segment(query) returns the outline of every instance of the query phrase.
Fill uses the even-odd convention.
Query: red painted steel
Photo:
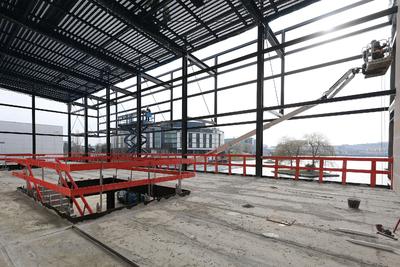
[[[344,185],[346,184],[347,172],[347,160],[343,160],[342,165],[342,184]]]
[[[320,159],[319,166],[319,183],[322,183],[323,182],[324,170],[324,160],[322,159]]]
[[[318,182],[323,183],[324,181],[324,172],[337,172],[341,173],[341,180],[342,184],[348,184],[347,175],[351,173],[370,174],[370,179],[369,184],[372,188],[376,186],[376,175],[380,174],[388,176],[390,181],[392,176],[393,158],[361,157],[345,157],[325,156],[321,157],[303,156],[298,157],[276,156],[264,156],[262,160],[272,160],[274,164],[263,164],[263,168],[272,168],[274,171],[273,177],[279,178],[278,169],[295,170],[294,180],[299,180],[301,175],[299,171],[306,170],[312,170],[318,172]],[[248,168],[255,167],[255,164],[250,164],[248,159],[255,159],[255,155],[245,154],[188,154],[187,157],[195,159],[193,163],[193,170],[198,171],[210,171],[206,168],[209,166],[213,166],[214,168],[213,172],[224,173],[224,171],[216,168],[216,166],[221,166],[228,167],[226,171],[229,175],[232,174],[232,169],[236,167],[242,168],[241,173],[243,175],[248,175]],[[368,169],[348,168],[348,162],[370,162],[372,166]],[[301,162],[313,160],[319,164],[315,167],[304,167]],[[388,163],[390,169],[386,170],[377,170],[377,162],[384,163]],[[181,157],[181,154],[152,154],[152,156],[177,157]],[[330,161],[341,162],[341,167],[329,167],[326,163]],[[280,162],[285,160],[290,161],[296,161],[295,165],[291,166],[280,164]],[[216,158],[220,157],[221,161],[216,162]],[[237,159],[242,159],[242,162],[241,162]],[[394,185],[391,181],[391,187]],[[202,165],[201,169],[197,168]],[[232,160],[236,158],[236,162]]]
[[[181,172],[183,173],[170,176],[155,178],[150,179],[146,178],[143,179],[124,182],[113,183],[100,186],[91,186],[83,187],[71,190],[71,195],[74,196],[90,194],[115,190],[116,190],[149,184],[153,184],[181,179],[190,178],[194,176],[192,172]]]
[[[52,169],[69,173],[84,170],[115,169],[121,169],[147,172],[151,166],[151,172],[159,173],[170,177],[164,179],[171,180],[189,178],[195,175],[192,173],[183,172],[179,174],[177,171],[180,164],[187,164],[193,167],[193,171],[209,171],[208,167],[214,167],[210,170],[215,173],[224,173],[224,167],[226,167],[225,172],[232,175],[234,168],[241,168],[238,174],[248,175],[248,169],[256,166],[250,161],[255,159],[255,155],[243,154],[188,154],[186,159],[180,154],[156,153],[158,154],[143,154],[139,157],[131,154],[115,154],[109,155],[102,153],[89,154],[89,157],[79,153],[66,158],[65,155],[53,155],[39,154],[35,155],[35,159],[27,158],[33,154],[1,155],[8,161],[13,161],[25,166],[27,164],[33,166]],[[318,172],[318,183],[324,183],[324,172],[337,172],[341,173],[341,184],[347,184],[347,174],[352,173],[370,174],[370,178],[369,185],[375,188],[377,175],[388,175],[389,179],[392,177],[393,158],[387,158],[331,157],[319,157],[303,156],[297,157],[275,156],[265,156],[262,160],[272,160],[272,164],[263,164],[264,168],[273,168],[273,177],[279,178],[278,170],[282,169],[295,171],[294,179],[299,180],[301,175],[299,171],[306,170],[313,170]],[[39,183],[39,180],[32,176],[18,174],[17,176],[27,181],[27,185],[36,189],[38,185],[51,189],[69,197],[79,197],[78,193],[98,192],[101,187],[70,189],[66,189],[64,185],[58,185],[52,186],[48,183],[44,182]],[[126,187],[142,185],[149,183],[148,178],[144,179],[108,185],[103,185],[102,191],[119,189]],[[368,169],[348,168],[350,162],[369,162],[370,166]],[[313,161],[320,163],[316,167],[307,167],[303,166],[305,161]],[[388,163],[389,169],[377,169],[377,163]],[[339,167],[328,167],[328,161],[339,162]],[[295,161],[296,165],[292,166],[281,164],[284,161]],[[164,181],[160,177],[152,183]],[[156,166],[165,166],[165,168],[160,169]]]
[[[42,195],[40,191],[39,186],[49,189],[71,199],[81,216],[85,215],[86,210],[90,214],[94,213],[93,209],[85,199],[85,195],[92,194],[101,193],[114,190],[119,190],[132,187],[169,181],[178,180],[194,177],[196,173],[187,171],[183,172],[176,170],[168,170],[170,165],[194,164],[194,160],[177,157],[169,158],[170,155],[147,155],[143,157],[139,157],[129,154],[114,154],[112,155],[100,154],[85,156],[74,155],[71,157],[64,157],[64,155],[51,155],[39,154],[35,155],[29,154],[17,154],[19,155],[7,155],[7,162],[13,162],[24,166],[25,170],[12,172],[13,175],[26,181],[29,190],[34,189],[37,193],[37,200],[42,201]],[[78,171],[89,170],[103,170],[105,169],[121,169],[139,172],[154,173],[163,175],[163,177],[139,179],[123,182],[118,182],[102,185],[79,187],[73,178],[73,174]],[[47,181],[35,177],[32,167],[39,167],[45,169],[55,170],[58,175],[58,180]],[[83,210],[76,198],[80,198],[84,206]],[[166,166],[166,168],[158,168],[161,166]],[[23,159],[19,156],[23,155]],[[32,158],[25,158],[30,156]]]

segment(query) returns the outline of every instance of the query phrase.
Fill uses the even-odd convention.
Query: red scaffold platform
[[[185,171],[181,171],[183,165],[194,163],[192,159],[178,158],[171,158],[137,157],[134,155],[125,155],[98,156],[49,157],[42,155],[33,155],[29,158],[7,158],[7,162],[14,162],[22,166],[23,170],[19,171],[15,171],[11,174],[26,181],[26,192],[42,203],[48,206],[49,200],[44,196],[45,192],[53,192],[66,199],[71,203],[71,208],[75,207],[80,216],[90,215],[96,213],[95,208],[86,200],[87,196],[99,195],[105,193],[109,193],[107,196],[107,210],[114,208],[114,204],[108,202],[115,202],[114,193],[118,191],[152,185],[164,182],[178,180],[180,190],[180,180],[196,176],[194,172]],[[102,172],[109,169],[120,170],[127,170],[136,173],[135,178],[118,178],[116,174],[113,177],[105,178]],[[82,171],[100,171],[99,179],[95,179],[82,177]],[[55,172],[59,179],[47,179],[44,174],[50,172]],[[42,169],[42,174],[39,178],[37,172],[33,171],[38,168]],[[144,178],[137,178],[138,174],[143,174]],[[79,176],[80,179],[73,178]]]

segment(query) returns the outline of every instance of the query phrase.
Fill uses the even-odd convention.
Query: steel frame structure
[[[203,19],[190,0],[172,1],[168,0],[160,1],[157,6],[145,6],[143,2],[131,1],[124,8],[118,1],[92,0],[80,7],[79,1],[25,1],[20,0],[13,4],[1,4],[0,15],[5,43],[1,43],[0,86],[14,91],[32,94],[32,107],[27,107],[2,103],[1,106],[31,109],[33,126],[35,122],[35,110],[68,115],[68,133],[62,137],[68,137],[68,151],[71,156],[72,116],[79,116],[85,119],[84,135],[86,155],[88,153],[89,137],[106,138],[107,152],[111,156],[111,136],[122,135],[111,125],[117,122],[111,118],[133,110],[140,113],[143,97],[170,90],[170,99],[147,105],[151,107],[169,103],[169,109],[158,112],[170,115],[170,122],[180,121],[182,133],[188,132],[188,121],[214,119],[215,124],[204,127],[217,127],[250,124],[256,124],[258,129],[256,137],[257,147],[263,142],[260,125],[271,120],[263,117],[265,111],[277,110],[283,115],[287,109],[313,104],[322,104],[383,96],[389,96],[392,100],[396,93],[393,80],[395,70],[392,66],[390,90],[372,92],[312,101],[304,101],[288,104],[285,100],[285,77],[304,72],[360,59],[361,55],[355,55],[290,71],[286,70],[286,57],[330,43],[392,25],[393,21],[382,22],[294,49],[290,47],[336,32],[389,16],[393,17],[397,10],[396,6],[340,24],[327,31],[320,31],[288,40],[288,33],[324,19],[366,5],[373,0],[359,1],[274,32],[270,28],[268,24],[272,20],[318,1],[254,1],[254,5],[241,5],[241,1],[218,1],[203,11],[210,19]],[[223,91],[255,83],[257,87],[256,108],[231,112],[218,113],[218,93]],[[200,60],[191,55],[195,51],[245,31],[258,26],[258,38]],[[214,114],[192,117],[188,118],[188,99],[211,93],[214,98]],[[257,78],[226,86],[218,86],[218,76],[253,65],[257,65]],[[262,100],[264,91],[263,82],[273,79],[281,79],[280,105],[265,106]],[[87,9],[90,14],[102,14],[106,11],[113,26],[118,28],[114,35],[83,18],[79,7]],[[377,112],[386,112],[389,107],[380,107],[297,116],[292,119],[303,119]],[[81,34],[91,29],[97,33],[90,36],[91,40],[86,40],[76,32],[77,42],[67,36],[69,29],[58,27],[68,20],[86,25]],[[67,103],[69,111],[65,112],[35,108],[35,96]],[[182,67],[154,76],[145,73],[162,65],[182,57]],[[214,87],[199,93],[188,94],[188,85],[205,79],[214,79]],[[257,44],[257,51],[221,63],[219,58],[227,54]],[[276,59],[281,59],[281,72],[266,77],[263,72],[263,63]],[[177,13],[170,15],[182,18],[182,24],[176,23],[171,27],[163,25],[162,11],[175,8]],[[218,122],[218,118],[243,114],[256,114],[257,119],[224,123]],[[33,42],[25,37],[29,32],[39,40],[37,47],[39,54],[21,50],[22,43],[33,46]],[[109,107],[131,101],[136,101],[136,108],[112,113]],[[138,77],[134,86],[122,88],[113,85],[134,76]],[[36,135],[51,135],[36,132],[34,125],[30,133],[0,131],[1,133],[30,134],[34,145]],[[137,35],[143,44],[141,51],[126,40]],[[256,154],[258,175],[262,175],[262,152],[259,148]],[[174,120],[174,105],[181,101],[182,119]],[[90,133],[87,124],[89,118],[98,120],[98,130]],[[43,45],[44,41],[59,48],[61,52],[51,50],[45,51]],[[183,155],[187,155],[187,135],[182,134]],[[59,62],[53,62],[45,57],[44,51],[60,58]],[[233,19],[216,27],[211,25],[224,17]],[[24,72],[35,73],[24,78],[16,74],[17,67]],[[118,51],[132,51],[132,57],[122,57]],[[36,23],[31,22],[42,12],[45,17]],[[145,16],[151,22],[147,26],[139,21]],[[182,97],[174,97],[174,91],[180,88]],[[89,115],[88,109],[97,111],[97,116]],[[188,72],[190,66],[197,66],[198,70]],[[105,88],[105,95],[93,94]],[[272,45],[264,48],[265,38]],[[81,107],[78,111],[72,112],[72,106]],[[39,10],[39,2],[48,9]],[[389,136],[393,130],[394,124],[390,123]],[[127,10],[135,14],[131,17],[127,17]],[[106,110],[105,115],[100,115],[98,110]],[[185,28],[189,30],[183,34],[177,34]],[[143,81],[149,81],[151,85],[143,86]],[[34,85],[33,90],[27,86],[28,82]],[[390,137],[389,152],[393,143]],[[180,76],[175,75],[177,71],[182,71]],[[104,73],[98,77],[93,73]],[[89,104],[88,99],[97,103]],[[35,66],[38,71],[32,72]]]

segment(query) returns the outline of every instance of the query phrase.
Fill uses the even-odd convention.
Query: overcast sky
[[[387,141],[388,113],[370,113],[372,114],[332,117],[303,120],[287,121],[264,132],[264,143],[272,147],[284,136],[300,138],[305,134],[315,132],[324,133],[333,144],[351,144]],[[373,39],[381,40],[390,37],[391,27],[386,27],[375,31],[338,41],[286,57],[286,71],[293,70],[342,58],[361,54],[362,49]],[[362,66],[361,56],[359,60],[293,75],[287,76],[285,81],[286,103],[318,99],[326,90],[350,68]],[[386,0],[376,0],[370,3],[288,33],[285,40],[290,40],[320,30],[327,30],[334,26],[387,8],[390,2]],[[357,1],[341,0],[323,0],[311,6],[271,22],[271,28],[276,31]],[[256,84],[219,92],[218,111],[225,112],[256,108]],[[388,96],[370,99],[322,105],[308,111],[303,115],[310,114],[389,106]],[[359,74],[340,94],[341,96],[389,89],[389,71],[385,76],[366,80]],[[254,29],[194,53],[197,57],[202,58],[255,39],[258,32]],[[256,65],[227,74],[219,75],[218,87],[256,79]],[[207,115],[214,110],[213,103],[213,94],[203,96],[189,99],[189,116]],[[265,106],[277,105],[280,100],[280,79],[265,81]],[[0,107],[0,120],[23,122],[31,122],[30,111]],[[386,21],[387,17],[367,23],[331,34],[291,47],[287,51],[326,39]],[[63,126],[66,134],[67,116],[40,112],[37,116],[37,123]],[[30,106],[30,97],[2,90],[0,101],[4,103],[15,103]],[[221,128],[225,133],[225,137],[237,137],[255,128],[255,124]],[[189,94],[213,89],[213,80],[209,79],[189,85]],[[253,45],[239,51],[219,57],[219,63],[255,51],[257,46]],[[280,73],[280,59],[265,63],[265,76]],[[37,105],[43,108],[55,108],[66,111],[66,105],[38,98]],[[255,114],[218,118],[219,123],[249,120],[255,120]],[[181,66],[181,59],[150,72],[153,76]],[[145,105],[166,99],[170,93],[162,93],[143,99]],[[74,132],[83,131],[83,119],[73,118]],[[175,101],[174,106],[175,119],[179,119],[181,102]],[[126,103],[119,106],[120,110],[134,107],[135,103]],[[96,120],[90,120],[89,129],[96,130]],[[180,97],[180,88],[175,88],[174,97]],[[160,115],[157,120],[169,120],[169,115],[165,114],[164,118]],[[124,87],[131,85],[132,80],[118,85]],[[90,142],[94,144],[101,141],[91,137]],[[271,114],[265,113],[265,118],[273,118]],[[159,107],[162,110],[168,108],[168,104]],[[156,105],[152,111],[158,111]],[[210,60],[207,64],[214,65]],[[177,72],[175,77],[181,76]]]

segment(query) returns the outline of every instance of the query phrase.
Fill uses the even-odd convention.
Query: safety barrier
[[[392,188],[393,159],[386,157],[338,157],[334,156],[318,157],[304,156],[296,157],[274,156],[262,156],[263,166],[263,176],[274,178],[286,178],[295,180],[308,179],[311,173],[312,179],[317,178],[319,183],[328,182],[338,182],[344,185],[349,183],[362,184],[367,184],[372,187],[377,186],[377,175],[386,175],[388,183],[379,184],[386,187],[389,183]],[[187,158],[193,159],[194,163],[188,167],[188,169],[199,172],[221,173],[230,175],[237,174],[247,176],[255,174],[255,162],[256,156],[249,154],[187,154]],[[166,153],[162,154],[142,154],[143,157],[181,157],[181,154],[170,154]],[[362,182],[358,182],[348,178],[350,174],[364,174]],[[361,167],[355,165],[361,165],[358,163],[363,163]],[[368,174],[368,178],[364,177]]]
[[[377,157],[320,157],[302,156],[298,157],[276,156],[262,156],[263,166],[263,176],[274,178],[286,178],[296,180],[308,179],[304,175],[305,170],[312,173],[314,178],[320,183],[327,182],[338,182],[342,184],[357,183],[367,184],[372,187],[389,184],[393,186],[391,179],[393,171],[393,159],[386,157],[379,158]],[[255,174],[255,162],[256,156],[249,154],[187,154],[186,157],[192,160],[191,164],[187,166],[188,170],[192,170],[196,172],[200,172],[221,173],[230,175],[237,174],[247,176]],[[181,158],[183,154],[171,153],[144,153],[140,156],[146,158]],[[135,158],[136,154],[112,153],[115,160],[119,159],[124,160]],[[62,159],[65,155],[59,154],[55,155],[41,154],[36,154],[36,158],[44,159],[57,158]],[[12,154],[0,155],[0,160],[2,157],[8,159],[14,156],[23,158],[34,156],[31,154]],[[84,160],[84,153],[74,153],[68,160]],[[363,182],[355,182],[350,176],[356,174],[363,174]],[[161,164],[157,167],[169,169],[179,169],[178,165],[165,164]],[[377,175],[386,176],[387,183],[383,184],[377,184]],[[106,157],[106,153],[90,153],[89,156]],[[333,174],[338,176],[335,178],[327,177]],[[360,165],[361,162],[362,167],[355,165]],[[307,165],[311,163],[315,164]]]
[[[28,154],[14,154],[15,157],[8,155],[7,161],[16,163],[23,166],[23,170],[12,172],[12,175],[26,181],[26,189],[28,193],[34,196],[34,198],[44,204],[50,201],[44,196],[51,192],[61,200],[64,198],[70,199],[78,211],[80,216],[84,216],[87,211],[90,216],[95,213],[93,208],[86,199],[86,196],[96,194],[101,195],[110,191],[112,196],[116,190],[118,190],[147,185],[149,186],[164,182],[190,178],[195,176],[195,172],[160,169],[159,166],[163,166],[170,165],[179,166],[183,164],[192,164],[193,160],[181,158],[142,157],[138,158],[132,154],[116,154],[109,156],[102,154],[66,157],[59,155],[50,159],[50,155],[41,154],[28,156]],[[126,170],[131,172],[131,177],[127,179],[118,179],[116,174],[111,177],[105,179],[103,185],[103,171],[109,169]],[[77,180],[72,177],[79,171],[99,171],[99,177],[98,181],[91,178]],[[143,177],[132,179],[132,171],[144,174]],[[35,168],[42,168],[41,177],[32,170]],[[50,171],[52,177],[45,177],[45,169]],[[113,209],[115,203],[109,206]],[[150,173],[155,175],[152,179]],[[79,184],[85,184],[80,187]]]

